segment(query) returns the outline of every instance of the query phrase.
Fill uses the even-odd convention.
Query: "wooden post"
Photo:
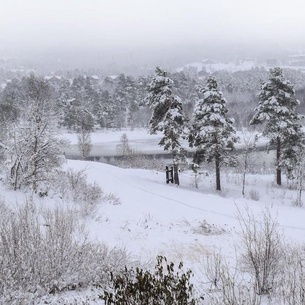
[[[174,171],[173,176],[174,176],[173,178],[175,179],[173,179],[176,185],[179,185],[180,184],[179,179],[178,165],[176,164],[174,164]]]
[[[169,170],[168,166],[166,166],[166,183],[168,184],[169,182],[173,183],[174,182],[173,175],[173,168],[172,166]]]
[[[220,164],[219,155],[217,155],[215,159],[216,171],[216,189],[217,191],[221,191],[220,173]]]

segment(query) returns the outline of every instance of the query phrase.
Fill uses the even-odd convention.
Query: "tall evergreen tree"
[[[290,173],[298,157],[298,146],[302,144],[302,139],[303,135],[301,131],[301,127],[299,120],[304,117],[296,113],[296,108],[299,104],[299,102],[295,97],[295,92],[291,83],[284,78],[282,69],[277,67],[277,68],[270,69],[269,81],[262,83],[261,90],[259,96],[259,106],[255,109],[256,113],[250,122],[251,125],[260,124],[264,123],[263,135],[270,139],[270,144],[276,146],[276,170],[277,184],[282,185],[281,176],[281,172],[283,168],[287,168]]]
[[[151,134],[155,134],[158,131],[162,132],[163,136],[159,144],[159,145],[164,147],[164,150],[172,153],[174,168],[174,182],[179,185],[178,164],[181,159],[185,156],[185,151],[182,147],[181,140],[185,132],[187,120],[183,114],[181,101],[179,97],[173,94],[172,87],[173,81],[167,76],[167,72],[157,66],[156,71],[157,76],[153,78],[147,89],[148,93],[146,100],[147,103],[152,110],[152,116],[149,123]]]
[[[207,85],[199,90],[203,94],[203,98],[198,101],[195,107],[193,117],[193,123],[189,138],[190,147],[195,147],[196,151],[194,155],[194,165],[199,166],[203,161],[210,162],[215,161],[216,177],[216,190],[221,191],[220,169],[223,164],[227,164],[232,161],[232,157],[227,154],[234,149],[234,144],[237,140],[233,126],[232,127],[233,121],[227,117],[227,112],[226,101],[218,87],[217,80],[211,76],[207,80]]]

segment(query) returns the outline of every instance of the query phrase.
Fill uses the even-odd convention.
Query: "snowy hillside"
[[[101,163],[85,161],[67,161],[64,169],[85,170],[89,181],[96,182],[105,191],[117,199],[100,203],[85,219],[91,241],[104,243],[110,247],[124,248],[129,254],[131,258],[150,268],[154,265],[156,256],[163,255],[175,263],[183,261],[186,268],[192,268],[194,275],[193,282],[197,292],[203,293],[203,283],[206,282],[204,264],[206,257],[214,253],[222,253],[231,265],[235,265],[240,254],[240,224],[237,218],[239,211],[245,216],[248,207],[259,220],[266,207],[270,211],[272,218],[276,219],[279,225],[279,231],[284,234],[289,242],[304,243],[305,229],[304,221],[305,209],[293,207],[292,203],[296,196],[296,192],[283,187],[274,187],[274,175],[251,175],[247,178],[246,197],[242,198],[240,186],[240,176],[227,172],[223,174],[223,190],[220,194],[214,191],[214,174],[200,177],[199,190],[194,187],[194,177],[190,171],[182,172],[179,187],[165,183],[165,173],[153,170],[131,169],[124,169]],[[15,206],[17,202],[25,202],[25,194],[6,190],[2,187],[2,197],[11,206]],[[33,198],[35,202],[42,206],[49,206],[56,205],[61,199],[56,197]],[[71,294],[60,295],[61,300],[72,299]],[[80,291],[76,295],[81,298],[89,293]],[[256,196],[251,195],[255,190]]]
[[[150,170],[130,169],[123,169],[100,163],[77,161],[68,161],[67,166],[78,170],[85,169],[91,182],[95,181],[106,191],[117,195],[120,199],[120,204],[114,205],[109,204],[100,206],[99,211],[102,221],[98,222],[92,221],[92,237],[106,242],[112,245],[125,245],[131,253],[144,259],[150,259],[161,252],[171,255],[172,245],[182,251],[203,243],[205,247],[219,248],[226,253],[234,243],[235,233],[238,229],[237,217],[237,208],[243,210],[248,206],[257,215],[267,207],[277,219],[281,229],[289,239],[296,241],[303,242],[305,229],[304,221],[305,215],[304,209],[297,208],[290,206],[295,192],[273,187],[273,175],[251,177],[248,183],[258,191],[263,200],[257,201],[247,200],[237,193],[238,188],[226,178],[227,182],[224,182],[224,189],[232,189],[225,195],[215,194],[212,188],[214,177],[204,177],[201,183],[206,185],[199,190],[195,189],[193,185],[191,172],[181,173],[181,186],[177,187],[173,185],[165,183],[165,173]],[[222,235],[208,236],[196,232],[205,221],[209,224],[218,228]]]

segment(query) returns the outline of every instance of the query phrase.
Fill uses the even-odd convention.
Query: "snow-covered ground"
[[[89,156],[113,156],[117,155],[117,145],[119,145],[123,134],[127,135],[129,145],[134,150],[146,154],[164,154],[164,149],[157,144],[161,141],[162,133],[151,135],[146,128],[132,130],[128,129],[124,130],[102,130],[94,132],[91,135],[92,149]],[[66,148],[65,152],[68,158],[70,157],[75,158],[80,155],[77,145],[78,141],[76,133],[64,132],[60,136],[69,141],[70,145]],[[236,145],[236,148],[241,148],[246,139],[250,140],[252,134],[238,131],[236,135],[245,140],[240,142],[242,143]],[[265,146],[267,143],[267,138],[259,137],[258,146]],[[188,151],[192,150],[188,147],[188,142],[183,140],[182,144]]]
[[[95,132],[91,134],[91,140],[93,145],[92,149],[90,153],[91,156],[115,156],[117,153],[117,145],[120,144],[121,136],[125,133],[128,137],[128,142],[132,149],[145,153],[156,154],[160,153],[164,153],[163,148],[158,146],[158,144],[161,138],[161,134],[154,135],[150,135],[148,129],[137,129],[132,131],[130,130],[123,130],[119,131],[105,130]],[[79,156],[79,152],[77,146],[77,134],[73,133],[63,132],[62,137],[70,141],[70,146],[66,150],[66,155],[74,157]]]
[[[164,254],[175,255],[172,246],[177,250],[176,256],[192,256],[191,249],[201,245],[208,250],[210,248],[222,250],[226,253],[234,244],[239,225],[236,219],[238,209],[244,210],[247,206],[257,215],[267,207],[277,219],[281,229],[289,239],[300,242],[305,242],[305,209],[291,206],[292,201],[296,198],[296,192],[288,190],[284,187],[274,187],[274,175],[253,175],[248,178],[248,184],[246,188],[246,198],[243,198],[237,176],[228,173],[223,175],[222,179],[224,192],[219,194],[214,191],[214,175],[202,177],[199,189],[194,188],[192,172],[184,172],[180,175],[181,183],[180,187],[165,183],[165,173],[152,170],[130,169],[123,169],[102,163],[78,161],[68,161],[67,166],[77,170],[85,169],[91,182],[96,182],[106,191],[117,195],[120,199],[120,204],[114,205],[107,204],[100,206],[99,216],[95,215],[94,219],[100,219],[90,223],[92,238],[103,241],[112,246],[124,246],[135,256],[145,260],[150,259],[161,253]],[[216,226],[224,234],[210,236],[198,233],[200,226],[205,222]],[[260,197],[258,201],[247,199],[249,191],[254,189],[258,191]]]
[[[209,175],[202,175],[199,180],[199,190],[194,187],[194,177],[192,171],[185,171],[180,174],[180,186],[165,183],[165,173],[154,170],[132,169],[123,169],[110,165],[96,162],[68,160],[64,167],[76,170],[85,170],[89,181],[98,183],[105,192],[115,194],[119,199],[118,204],[104,203],[100,204],[95,212],[87,218],[87,226],[91,240],[103,242],[112,247],[123,247],[130,253],[131,257],[150,266],[154,263],[157,255],[164,255],[170,260],[177,262],[183,261],[186,267],[191,268],[195,275],[195,287],[200,290],[203,271],[203,261],[207,254],[215,252],[224,254],[229,261],[235,262],[238,255],[238,247],[240,243],[240,226],[237,218],[238,210],[244,213],[248,207],[258,218],[262,210],[268,208],[274,218],[278,221],[279,229],[288,240],[298,243],[305,243],[305,208],[295,208],[292,204],[297,195],[295,190],[289,190],[286,186],[280,187],[275,186],[273,174],[257,175],[247,175],[246,197],[241,196],[241,176],[226,170],[222,173],[222,185],[223,191],[219,193],[215,191],[214,176],[212,170]],[[113,152],[120,139],[122,132],[116,133],[97,133],[92,135],[92,140],[95,145],[103,147]],[[131,146],[141,142],[139,149],[150,151],[154,142],[158,142],[158,136],[152,136],[142,131],[128,134]],[[23,200],[24,194],[7,190],[1,186],[2,197],[13,205]],[[42,204],[52,204],[52,198],[39,198]],[[71,144],[76,144],[76,135],[64,135],[71,140]],[[251,200],[251,193],[256,192],[256,200]]]

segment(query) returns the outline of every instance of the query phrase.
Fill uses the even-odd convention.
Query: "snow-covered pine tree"
[[[203,161],[210,162],[215,161],[216,177],[216,190],[221,191],[220,170],[221,166],[234,161],[234,157],[227,154],[234,149],[234,144],[237,140],[233,126],[232,127],[233,121],[227,117],[227,103],[222,93],[218,88],[217,80],[211,76],[207,80],[207,85],[199,90],[203,94],[203,98],[198,101],[195,107],[193,117],[193,122],[189,138],[190,146],[196,148],[193,161],[195,166],[199,166]]]
[[[252,125],[265,123],[262,134],[270,139],[270,144],[276,146],[276,177],[278,186],[282,184],[281,177],[281,172],[284,167],[290,173],[298,157],[298,146],[302,144],[303,132],[302,134],[300,120],[304,117],[296,113],[296,108],[299,104],[299,102],[295,97],[295,92],[291,83],[284,78],[282,69],[277,67],[270,70],[269,81],[264,82],[261,86],[261,90],[259,94],[259,106],[255,110],[256,112],[250,123]]]
[[[159,144],[159,145],[164,147],[164,150],[172,153],[174,168],[174,183],[179,185],[178,165],[180,160],[185,157],[185,151],[181,144],[181,140],[186,133],[185,131],[187,124],[187,118],[183,114],[181,101],[179,97],[173,94],[172,87],[173,81],[167,76],[167,72],[157,66],[156,71],[157,76],[153,78],[147,89],[148,93],[146,100],[147,105],[152,109],[152,116],[149,123],[150,127],[150,133],[154,134],[158,131],[162,132],[163,136]]]

